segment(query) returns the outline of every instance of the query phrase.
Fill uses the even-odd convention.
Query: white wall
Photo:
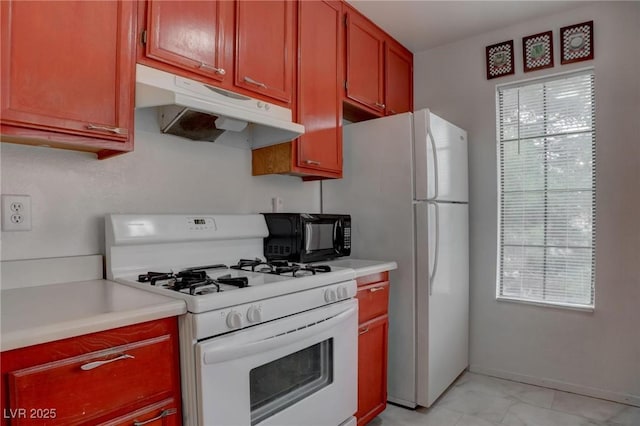
[[[469,131],[470,199],[471,366],[473,370],[623,401],[632,401],[640,406],[640,66],[640,2],[610,2],[593,4],[542,19],[538,19],[415,54],[415,107],[427,107]],[[597,147],[596,152],[597,191],[595,312],[589,313],[495,301],[497,210],[495,107],[495,85],[503,83],[536,77],[591,65],[595,67]],[[594,19],[595,60],[560,66],[559,28]],[[555,65],[553,69],[523,74],[521,37],[553,29]],[[516,75],[486,81],[485,64],[485,46],[514,39]]]
[[[3,194],[29,194],[32,202],[32,230],[28,232],[2,232],[2,260],[72,256],[104,253],[104,214],[109,213],[253,213],[271,211],[271,196],[283,197],[285,210],[318,212],[320,208],[319,182],[302,182],[300,178],[285,176],[251,176],[251,153],[248,148],[231,147],[237,136],[225,133],[217,143],[191,141],[158,133],[156,114],[151,110],[136,111],[135,152],[103,160],[97,160],[94,154],[4,143],[0,144],[1,164],[1,190]]]

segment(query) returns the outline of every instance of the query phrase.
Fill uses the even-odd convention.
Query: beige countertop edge
[[[397,262],[382,262],[377,265],[366,266],[358,268],[353,268],[356,272],[356,278],[377,273],[389,271],[397,269]]]
[[[88,334],[169,317],[181,315],[186,313],[186,304],[181,300],[176,300],[138,308],[128,311],[112,312],[74,320],[64,321],[20,331],[4,333],[0,337],[0,348],[1,352]]]
[[[361,259],[343,258],[327,262],[318,262],[321,264],[327,264],[331,266],[350,268],[356,272],[356,278],[362,277],[368,275],[394,270],[398,267],[396,261],[385,261]]]

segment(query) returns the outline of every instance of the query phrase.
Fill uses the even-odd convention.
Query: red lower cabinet
[[[5,352],[2,353],[2,391],[3,425],[33,425],[54,424],[77,425],[118,425],[142,423],[149,425],[181,425],[177,322],[175,318],[154,321]]]
[[[358,384],[358,410],[356,416],[358,420],[358,425],[366,424],[386,408],[387,390],[387,366],[388,316],[384,315],[364,324],[359,327]]]
[[[359,316],[358,361],[358,409],[356,415],[358,425],[365,425],[374,418],[386,408],[387,392],[388,309],[389,287],[388,272],[357,278],[358,286]]]
[[[135,411],[127,414],[120,417],[99,425],[100,426],[140,426],[144,425],[149,426],[176,426],[181,425],[181,420],[177,408],[177,403],[175,399],[171,398]]]

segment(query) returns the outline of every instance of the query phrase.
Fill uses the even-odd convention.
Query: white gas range
[[[108,278],[127,285],[185,300],[189,313],[180,319],[180,335],[184,425],[225,425],[322,425],[331,426],[356,424],[353,416],[357,407],[357,311],[355,274],[354,270],[282,263],[266,264],[263,257],[263,238],[269,234],[263,215],[114,215],[106,217],[106,253]]]

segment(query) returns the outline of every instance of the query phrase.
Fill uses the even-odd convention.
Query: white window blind
[[[497,298],[581,308],[594,308],[595,246],[595,103],[593,70],[587,70],[497,88],[497,113],[499,185],[499,267],[497,283]]]

